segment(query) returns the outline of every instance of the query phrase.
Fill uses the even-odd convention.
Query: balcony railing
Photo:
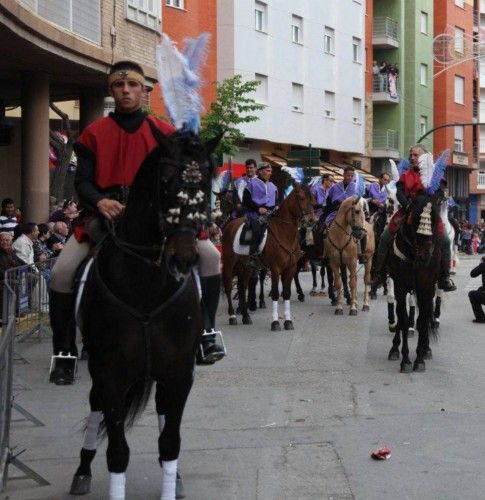
[[[485,189],[485,172],[480,172],[478,173],[477,188],[480,189]]]
[[[373,135],[373,150],[399,150],[399,135],[397,131],[389,129],[375,129]]]
[[[380,74],[374,75],[373,82],[373,102],[382,103],[399,103],[399,79],[400,78],[396,77],[394,87],[390,82],[389,76],[386,74]]]
[[[373,32],[373,38],[380,38],[384,37],[389,38],[397,42],[399,41],[398,29],[398,25],[397,21],[387,17],[379,18],[380,17],[374,19]]]

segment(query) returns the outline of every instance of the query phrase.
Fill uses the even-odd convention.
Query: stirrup
[[[57,368],[64,369],[72,371],[73,382],[77,373],[77,364],[78,358],[70,353],[64,354],[61,351],[60,353],[51,357],[51,360],[49,372],[49,381],[53,383],[52,376]]]
[[[200,358],[203,363],[212,363],[217,361],[221,359],[227,355],[227,351],[225,343],[223,338],[222,331],[212,329],[209,331],[204,330],[199,348],[200,350]],[[206,345],[204,349],[204,338],[207,339],[214,340],[211,344],[216,346],[220,349],[214,352],[209,352]]]

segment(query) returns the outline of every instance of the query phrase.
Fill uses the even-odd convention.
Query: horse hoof
[[[349,314],[349,316],[357,316],[358,313],[356,309],[350,309]]]
[[[237,325],[237,318],[233,317],[229,318],[229,325]]]
[[[391,350],[388,355],[388,360],[392,361],[399,360],[400,356],[399,352]]]
[[[368,312],[370,309],[371,308],[367,305],[363,305],[362,310],[363,311]]]
[[[343,315],[343,310],[341,309],[336,309],[335,311],[335,315]]]
[[[294,328],[293,324],[291,320],[285,320],[284,323],[284,329],[287,330],[294,330]]]
[[[371,293],[369,296],[371,300],[376,300],[377,298],[377,294],[375,293]]]
[[[413,337],[415,333],[415,329],[413,328],[409,328],[408,331],[408,336],[412,337],[412,335]]]
[[[84,495],[90,493],[91,489],[91,476],[81,475],[74,475],[70,490],[70,495]]]
[[[416,362],[415,360],[413,370],[416,372],[425,372],[425,363],[424,361],[420,362]]]
[[[250,325],[252,324],[252,320],[251,320],[250,316],[247,316],[242,318],[242,323],[246,325]]]
[[[409,363],[401,363],[401,370],[400,368],[401,373],[410,373],[413,371],[413,367],[412,367],[411,363],[407,362]]]
[[[304,302],[305,301],[305,297],[304,294],[298,294],[298,299],[300,302]]]
[[[256,302],[251,302],[248,306],[249,311],[252,311],[253,312],[257,310],[257,306]]]
[[[424,357],[425,360],[431,360],[432,358],[432,350],[430,349],[428,349],[425,354]]]
[[[271,324],[271,331],[281,331],[281,327],[279,321],[273,321]]]
[[[391,333],[395,333],[396,331],[396,326],[398,325],[394,324],[389,324],[388,326],[389,330]]]
[[[260,301],[259,306],[260,309],[266,309],[266,305],[265,301]]]
[[[331,301],[331,305],[334,306],[338,305],[337,304],[337,300],[336,299],[332,299]]]

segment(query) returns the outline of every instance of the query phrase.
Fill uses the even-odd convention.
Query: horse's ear
[[[221,140],[224,134],[223,132],[212,138],[207,140],[204,144],[208,156],[210,156],[214,152]]]

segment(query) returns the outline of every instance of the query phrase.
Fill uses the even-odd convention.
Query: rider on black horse
[[[108,116],[97,120],[84,129],[74,147],[78,158],[75,185],[81,204],[96,216],[112,222],[122,214],[129,189],[139,168],[147,156],[158,145],[154,133],[168,136],[175,132],[175,127],[142,111],[142,100],[145,94],[145,78],[142,68],[134,62],[122,61],[113,65],[108,78],[109,93],[115,100],[115,111]],[[50,317],[53,334],[53,345],[54,355],[64,352],[76,355],[74,310],[75,302],[74,279],[79,265],[88,256],[92,244],[83,225],[76,226],[75,234],[69,239],[57,260],[52,272],[50,292]],[[207,237],[198,240],[199,263],[203,303],[205,307],[206,329],[214,328],[220,290],[220,254]],[[74,376],[73,369],[59,362],[51,375],[51,381],[59,385],[72,384]],[[203,338],[205,356],[210,355],[212,361],[220,359],[224,356],[223,349],[215,343],[215,339],[209,336]]]
[[[385,212],[386,208],[386,204],[388,196],[388,192],[385,186],[390,182],[390,177],[388,173],[384,172],[379,175],[379,181],[376,183],[372,183],[367,186],[365,195],[364,196],[367,200],[369,205],[370,215],[372,215],[377,212],[381,213]]]
[[[419,157],[427,152],[426,148],[421,144],[417,144],[410,149],[410,168],[402,174],[396,185],[397,191],[397,198],[401,207],[394,215],[386,228],[383,232],[379,243],[377,261],[376,276],[375,283],[380,284],[384,282],[386,278],[386,270],[388,250],[391,238],[398,230],[403,218],[407,212],[407,208],[412,200],[416,195],[425,191],[420,174]],[[440,273],[437,287],[447,292],[456,290],[456,287],[450,277],[450,263],[451,259],[449,238],[445,232],[442,220],[438,220],[438,229],[441,239],[441,256]]]

